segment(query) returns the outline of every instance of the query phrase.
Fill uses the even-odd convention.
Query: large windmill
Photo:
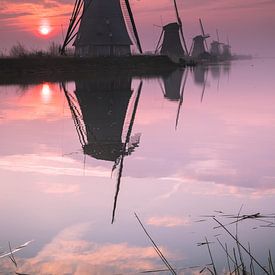
[[[193,58],[204,58],[208,56],[210,54],[206,53],[208,52],[208,47],[206,39],[210,37],[210,35],[205,33],[201,18],[199,20],[201,31],[201,35],[198,35],[193,38],[193,43],[190,51]]]
[[[155,53],[161,52],[160,53],[160,54],[170,56],[168,57],[175,58],[181,58],[189,54],[188,53],[186,42],[185,39],[183,32],[183,27],[181,19],[179,15],[179,13],[176,0],[173,0],[176,16],[177,22],[170,23],[164,26],[163,27],[161,34],[156,47]]]
[[[74,8],[71,17],[66,36],[61,50],[61,54],[65,54],[66,47],[72,42],[77,56],[116,56],[131,55],[131,45],[135,44],[137,47],[140,53],[142,53],[142,49],[130,4],[128,0],[75,0]]]

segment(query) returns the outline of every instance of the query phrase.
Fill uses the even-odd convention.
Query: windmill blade
[[[206,71],[206,75],[203,87],[201,98],[201,104],[203,101],[204,96],[206,88],[206,87],[208,76],[208,68]]]
[[[216,29],[217,41],[220,42],[218,29]]]
[[[112,215],[112,219],[111,223],[113,224],[114,223],[116,210],[118,197],[119,194],[121,181],[125,155],[127,144],[129,143],[132,131],[138,106],[142,88],[143,82],[141,81],[139,86],[138,88],[137,95],[135,101],[133,110],[127,133],[125,142],[123,146],[120,162],[120,164],[118,176],[117,180],[116,191],[115,195],[114,200]]]
[[[62,88],[66,99],[71,112],[72,117],[77,133],[80,143],[82,147],[86,144],[85,136],[87,136],[83,127],[81,121],[78,109],[77,108],[70,97],[67,89],[64,82],[62,82],[61,85]]]
[[[130,18],[131,24],[131,25],[133,29],[134,36],[137,44],[138,49],[141,54],[143,53],[139,37],[138,32],[136,27],[135,22],[131,8],[129,1],[130,0],[125,0],[125,4]]]
[[[159,78],[158,81],[158,83],[165,98],[165,92],[164,87],[163,87],[161,82]]]
[[[190,56],[194,47],[194,41],[193,41],[188,54]]]
[[[188,75],[188,71],[186,68],[186,71],[182,87],[180,101],[179,103],[177,115],[175,129],[177,130],[178,123],[181,109],[183,101],[183,97],[184,93],[187,80]]]
[[[206,39],[206,38],[210,36],[208,36],[206,35],[204,29],[203,24],[201,19],[199,17],[199,21],[201,29],[202,35],[204,39],[205,46],[208,52],[208,45]]]
[[[204,28],[202,22],[202,21],[199,17],[199,21],[201,29],[202,35],[205,36]]]
[[[176,13],[176,17],[180,28],[180,32],[181,36],[184,46],[185,50],[187,55],[189,56],[188,50],[185,38],[184,36],[182,23],[181,18],[180,18],[178,9],[176,0],[173,0],[174,4],[175,11]]]
[[[160,36],[155,50],[155,54],[157,54],[158,50],[160,46],[160,45],[164,32],[163,28]]]
[[[70,20],[69,24],[64,41],[62,46],[60,50],[61,55],[64,55],[65,53],[65,49],[67,45],[70,38],[71,33],[72,29],[74,29],[75,24],[78,16],[80,12],[81,6],[83,4],[82,0],[75,0],[75,2],[72,14]]]
[[[60,54],[63,55],[65,54],[65,50],[68,44],[76,37],[78,32],[74,33],[77,27],[79,26],[80,22],[85,14],[86,10],[88,10],[89,7],[92,1],[93,0],[90,0],[86,7],[86,9],[84,9],[84,1],[82,0],[76,0],[75,3],[73,11],[71,17],[70,21],[65,38],[62,46],[60,50]],[[82,14],[81,11],[81,9],[82,10]]]

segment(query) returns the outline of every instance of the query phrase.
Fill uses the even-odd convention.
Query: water
[[[17,270],[8,258],[0,258],[0,268],[4,274],[15,271],[33,274],[135,274],[145,270],[166,269],[134,215],[135,212],[178,274],[195,274],[210,262],[207,246],[199,244],[208,240],[219,274],[227,270],[226,256],[216,238],[227,244],[231,254],[235,243],[223,228],[213,229],[218,224],[211,218],[212,214],[225,225],[236,220],[223,214],[238,215],[249,215],[259,213],[267,216],[260,219],[246,219],[238,223],[238,237],[247,248],[248,241],[257,260],[264,265],[268,265],[268,249],[275,255],[274,221],[275,167],[275,97],[274,60],[249,60],[191,70],[175,72],[171,75],[156,79],[143,79],[122,77],[110,78],[103,77],[66,83],[46,83],[28,86],[0,86],[0,124],[1,134],[0,163],[1,251],[9,250],[8,241],[14,247],[31,240],[35,241],[15,254],[18,266]],[[236,223],[227,227],[235,235]],[[249,259],[244,251],[242,256],[247,263]],[[192,266],[201,266],[193,269],[182,269]],[[114,206],[115,193],[117,198],[115,211]]]

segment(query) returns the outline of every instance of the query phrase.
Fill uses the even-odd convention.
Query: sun
[[[51,28],[50,27],[46,25],[43,25],[39,27],[39,33],[44,36],[46,36],[51,32]]]

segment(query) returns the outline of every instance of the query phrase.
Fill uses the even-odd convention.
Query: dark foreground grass
[[[210,263],[203,266],[196,265],[198,266],[175,268],[173,265],[167,261],[151,236],[146,229],[140,218],[134,214],[146,235],[149,239],[158,255],[162,261],[166,268],[159,268],[155,270],[148,270],[140,272],[142,273],[166,273],[168,272],[172,274],[209,274],[216,275],[220,274],[237,275],[255,275],[260,274],[275,275],[275,270],[271,252],[270,250],[268,251],[267,260],[265,264],[260,263],[260,262],[251,251],[250,242],[246,247],[240,240],[238,234],[238,224],[244,220],[253,219],[268,224],[268,227],[273,227],[275,224],[274,220],[275,216],[274,214],[268,215],[262,215],[258,213],[246,215],[240,215],[241,209],[237,215],[221,215],[221,216],[236,220],[225,225],[214,215],[206,216],[213,219],[217,225],[214,229],[220,228],[232,239],[236,246],[232,248],[232,252],[229,251],[227,243],[223,244],[217,234],[216,239],[225,256],[224,266],[227,266],[227,270],[219,271],[216,266],[214,258],[210,247],[213,242],[208,241],[207,237],[205,237],[205,241],[198,243],[197,246],[206,246],[209,257]],[[230,231],[227,226],[235,223],[236,227],[235,234]],[[245,258],[249,260],[244,261]],[[199,221],[205,221],[204,219]],[[188,273],[181,273],[186,272]]]

